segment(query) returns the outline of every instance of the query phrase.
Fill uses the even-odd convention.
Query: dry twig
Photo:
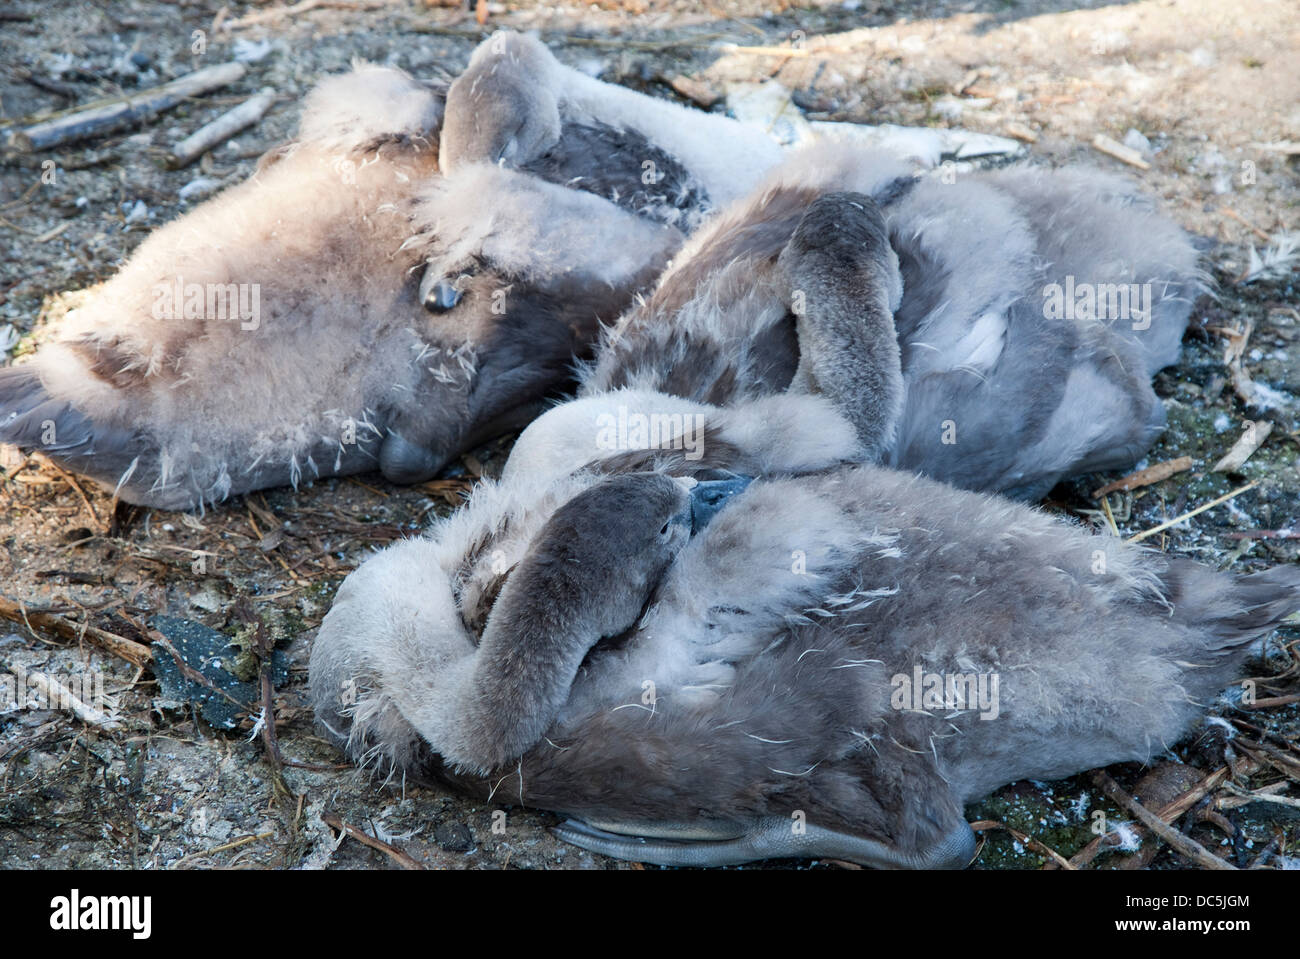
[[[1103,134],[1096,134],[1091,142],[1092,147],[1097,150],[1134,167],[1143,170],[1150,170],[1150,163],[1143,158],[1139,152]]]
[[[1075,869],[1071,862],[1045,844],[1035,838],[996,820],[981,820],[970,824],[971,828],[976,831],[995,829],[1006,831],[1019,841],[1050,859],[1061,868],[1072,871]]]
[[[230,62],[200,69],[163,85],[131,95],[94,102],[68,113],[10,132],[9,147],[22,152],[35,152],[102,133],[128,123],[146,119],[175,106],[185,100],[238,81],[248,72],[242,63]]]
[[[1198,843],[1172,828],[1156,813],[1148,809],[1119,787],[1109,775],[1099,769],[1093,775],[1093,780],[1106,795],[1141,821],[1148,829],[1182,856],[1207,869],[1236,871],[1236,867],[1214,855]]]
[[[1163,822],[1172,823],[1198,802],[1221,784],[1229,776],[1229,769],[1225,766],[1208,775],[1181,795],[1158,810],[1156,814]],[[1111,831],[1093,840],[1069,860],[1074,869],[1091,863],[1099,854],[1114,847],[1119,841],[1118,836]],[[1054,864],[1048,862],[1043,869],[1051,870],[1055,868]]]
[[[1130,491],[1162,481],[1178,473],[1192,468],[1194,462],[1190,456],[1183,456],[1171,460],[1165,461],[1131,473],[1099,488],[1092,493],[1093,499],[1098,499],[1110,493],[1118,491]]]
[[[33,632],[39,628],[65,639],[76,641],[86,640],[138,666],[143,666],[152,662],[152,652],[148,646],[84,623],[72,622],[57,614],[36,610],[28,610],[24,605],[0,596],[0,617],[24,625]]]
[[[426,867],[403,851],[345,822],[336,813],[323,813],[320,818],[329,826],[339,832],[346,834],[367,846],[383,852],[405,869],[414,870],[422,870]]]

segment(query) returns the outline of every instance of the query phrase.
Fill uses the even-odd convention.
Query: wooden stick
[[[1180,817],[1193,806],[1227,779],[1229,774],[1229,768],[1224,766],[1207,776],[1184,793],[1160,809],[1157,814],[1165,823],[1171,823]]]
[[[1258,699],[1254,702],[1250,704],[1243,704],[1248,710],[1258,710],[1269,709],[1300,702],[1300,694],[1290,694],[1283,696],[1273,697]]]
[[[184,100],[236,82],[248,72],[243,63],[230,62],[201,69],[157,87],[127,96],[93,103],[65,115],[10,132],[8,146],[20,152],[35,152],[96,135],[125,124],[139,122],[175,106]]]
[[[1131,543],[1138,542],[1179,523],[1225,502],[1257,486],[1259,481],[1253,481],[1193,510],[1189,511],[1131,537],[1126,541]]]
[[[248,15],[228,22],[225,28],[229,30],[238,30],[261,23],[266,23],[286,17],[291,17],[320,8],[334,9],[346,11],[363,12],[382,8],[387,4],[382,0],[360,0],[354,3],[347,0],[302,0],[288,7],[282,7]]]
[[[170,166],[175,169],[184,167],[212,148],[228,140],[238,132],[258,122],[275,101],[275,92],[267,89],[247,100],[196,131],[173,148],[168,160]]]
[[[229,21],[226,25],[227,30],[235,30],[307,12],[321,5],[321,0],[302,0],[292,6],[275,8]]]
[[[760,56],[776,56],[790,58],[806,58],[814,56],[829,56],[834,54],[847,52],[841,47],[820,47],[815,48],[770,46],[758,45],[744,46],[732,43],[719,44],[719,49],[725,54],[744,54]]]
[[[1270,765],[1293,781],[1300,782],[1300,761],[1288,754],[1265,743],[1248,744],[1238,741],[1238,748],[1257,763]]]
[[[1193,465],[1193,460],[1189,455],[1155,464],[1142,470],[1135,471],[1092,492],[1093,499],[1098,499],[1112,492],[1121,491],[1129,491],[1162,481],[1177,473],[1190,469]]]
[[[1143,159],[1139,152],[1103,134],[1097,134],[1091,142],[1093,148],[1123,162],[1139,169],[1146,170],[1150,169],[1150,163]]]
[[[1092,779],[1107,796],[1134,815],[1153,833],[1180,854],[1199,865],[1212,870],[1238,871],[1236,867],[1214,855],[1199,844],[1170,827],[1154,812],[1146,808],[1121,789],[1107,773],[1098,769]]]
[[[1289,780],[1281,780],[1257,789],[1254,793],[1248,793],[1248,799],[1237,795],[1223,795],[1216,797],[1213,805],[1216,810],[1223,811],[1231,811],[1249,804],[1255,800],[1249,797],[1256,794],[1274,795],[1288,788],[1292,785]]]
[[[60,235],[70,226],[72,221],[67,220],[36,237],[33,242],[37,244],[42,244],[48,242]]]
[[[1225,206],[1219,209],[1220,212],[1244,225],[1254,233],[1258,237],[1264,241],[1270,243],[1272,242],[1272,237],[1267,233],[1253,224],[1232,208]]]
[[[1264,529],[1227,533],[1225,538],[1234,539],[1300,539],[1300,528],[1291,528],[1289,529]]]
[[[10,666],[10,672],[25,679],[25,682],[45,696],[50,709],[66,709],[84,722],[110,731],[120,729],[120,721],[84,702],[58,680],[41,672],[29,672]]]
[[[1075,867],[1071,862],[1039,840],[1001,822],[994,820],[981,820],[970,824],[972,829],[978,832],[993,829],[999,829],[1007,832],[1020,842],[1046,856],[1063,869],[1074,871]]]
[[[1038,139],[1038,134],[1025,125],[1015,121],[1006,123],[1004,129],[1007,135],[1026,143],[1036,143]]]
[[[77,99],[79,93],[75,87],[35,74],[24,68],[20,67],[14,70],[14,76],[38,88],[71,100]]]
[[[171,864],[170,868],[174,869],[189,860],[203,857],[245,845],[249,843],[274,836],[274,831],[265,831],[257,834],[250,834],[206,850],[185,855]]]
[[[1229,451],[1211,469],[1215,472],[1237,472],[1249,458],[1264,442],[1272,432],[1274,424],[1268,420],[1250,423]]]
[[[1247,803],[1256,801],[1281,805],[1293,808],[1300,809],[1300,799],[1273,795],[1262,790],[1252,792],[1237,786],[1233,783],[1227,783],[1226,787],[1228,791],[1239,797],[1246,799]]]
[[[138,666],[143,666],[152,662],[152,651],[148,646],[84,623],[73,622],[53,613],[26,609],[21,605],[0,595],[0,617],[26,626],[34,631],[38,627],[68,640],[79,641],[84,638],[96,645]]]
[[[1173,823],[1189,809],[1217,787],[1228,777],[1229,769],[1225,766],[1208,775],[1190,789],[1157,811],[1157,815],[1166,823]],[[1108,832],[1093,840],[1070,859],[1072,867],[1076,868],[1088,864],[1100,854],[1112,846],[1117,838],[1115,833]],[[1044,866],[1045,871],[1055,869],[1054,864],[1049,863]]]
[[[1265,151],[1275,152],[1279,152],[1290,155],[1300,155],[1300,141],[1279,141],[1272,143],[1267,143],[1253,142],[1249,145],[1253,148]]]
[[[405,869],[422,871],[425,867],[406,853],[344,822],[336,813],[323,813],[321,817],[322,821],[332,828],[340,832],[345,833],[365,845],[385,853]]]

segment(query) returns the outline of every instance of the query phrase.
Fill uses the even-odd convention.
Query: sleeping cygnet
[[[612,320],[653,280],[682,239],[676,230],[636,217],[591,194],[564,188],[523,172],[492,168],[465,169],[454,187],[440,174],[437,149],[444,93],[394,69],[366,66],[320,83],[306,99],[297,140],[267,155],[257,173],[150,235],[115,276],[67,318],[29,362],[0,370],[0,442],[40,451],[135,503],[167,508],[199,507],[245,491],[376,469],[395,482],[420,482],[471,446],[526,424],[571,379],[574,357],[588,355],[601,323]],[[537,174],[565,178],[563,167],[551,164]]]
[[[1021,779],[1055,779],[1118,761],[1149,761],[1186,734],[1277,622],[1300,606],[1300,570],[1283,568],[1237,577],[1084,531],[1025,506],[875,466],[841,466],[804,474],[754,479],[710,469],[693,476],[609,471],[596,467],[551,477],[543,491],[489,485],[430,536],[389,547],[348,576],[314,643],[310,679],[319,721],[354,759],[429,777],[470,795],[551,810],[573,817],[557,831],[567,841],[616,857],[673,865],[720,865],[774,857],[833,857],[881,867],[962,867],[975,849],[962,809],[1003,784]]]
[[[619,390],[649,391],[724,407],[781,391],[826,395],[858,429],[864,458],[973,489],[1034,501],[1064,477],[1132,465],[1163,430],[1164,410],[1150,383],[1157,370],[1176,361],[1184,328],[1201,281],[1190,239],[1121,180],[1094,172],[1020,169],[964,176],[951,185],[934,178],[915,179],[895,159],[856,147],[825,145],[807,149],[776,170],[765,184],[696,232],[648,297],[607,330],[592,365],[584,369],[579,397],[616,406]],[[632,412],[652,414],[665,400]]]

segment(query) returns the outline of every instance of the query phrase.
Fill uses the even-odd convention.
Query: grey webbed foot
[[[978,849],[975,835],[964,821],[928,849],[916,854],[906,854],[876,840],[830,830],[811,824],[803,824],[797,831],[793,819],[766,818],[747,827],[726,823],[710,824],[650,823],[622,824],[602,822],[591,824],[571,819],[552,829],[562,841],[613,858],[667,866],[716,867],[774,858],[835,858],[884,869],[958,869],[968,867]]]

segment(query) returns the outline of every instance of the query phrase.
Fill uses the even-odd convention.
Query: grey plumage
[[[350,74],[325,80],[307,97],[297,141],[269,153],[255,175],[150,236],[91,302],[66,318],[56,338],[22,366],[0,370],[0,440],[37,450],[119,492],[126,501],[170,508],[188,508],[251,489],[379,468],[395,482],[423,480],[472,443],[525,424],[571,376],[572,358],[586,354],[600,322],[615,317],[660,268],[681,237],[586,195],[506,170],[467,170],[453,192],[439,174],[437,144],[444,95],[396,70],[361,65]],[[417,297],[421,270],[443,273],[464,288],[454,312],[430,313]],[[601,257],[587,249],[588,230],[605,229]],[[548,256],[534,255],[527,243],[544,233]],[[564,179],[564,165],[551,163],[537,173]]]
[[[714,203],[746,190],[779,155],[759,132],[592,80],[560,65],[537,42],[505,33],[482,49],[453,89],[443,147],[457,157],[451,182],[436,174],[441,94],[397,71],[370,67],[325,82],[307,101],[299,140],[268,155],[259,174],[159,232],[31,364],[44,389],[34,393],[30,373],[0,371],[0,439],[42,449],[136,502],[184,508],[250,489],[377,467],[396,482],[418,481],[475,441],[526,423],[569,378],[571,360],[585,358],[599,328],[656,274],[680,237],[645,220],[695,225]],[[1006,178],[1002,195],[962,182],[948,195],[920,186],[898,199],[898,168],[857,157],[858,168],[821,157],[808,175],[797,160],[747,207],[705,232],[644,309],[632,314],[587,380],[586,393],[621,382],[718,403],[789,388],[828,390],[855,418],[868,455],[967,485],[1034,497],[1062,473],[1127,463],[1158,433],[1162,414],[1139,367],[1159,365],[1181,329],[1189,284],[1185,242],[1169,224],[1142,212],[1115,213],[1135,200],[1112,182],[1057,183]],[[788,315],[791,277],[773,261],[815,197],[844,187],[884,200],[908,295],[894,318],[903,350],[904,412],[896,428],[884,421],[896,402],[893,388],[853,387],[854,381],[895,382],[900,372],[852,349],[874,341],[847,308],[829,337]],[[1107,241],[1142,256],[1135,279],[1167,266],[1151,334],[1125,337],[1100,324],[1038,324],[1023,290],[1037,270],[947,227],[968,223],[1015,246],[1028,235],[1039,257],[1102,282],[1129,276],[1105,253]],[[269,322],[249,331],[222,314],[161,320],[150,315],[153,294],[183,280],[209,291],[257,289]],[[556,136],[524,136],[517,112],[525,106],[543,120],[553,105]],[[639,219],[575,191],[560,190],[540,177],[624,203]],[[991,377],[975,363],[1001,341],[1005,349]],[[522,174],[473,162],[508,153]],[[989,280],[1016,276],[1011,293],[988,290]],[[894,211],[917,206],[897,230]],[[504,131],[518,141],[495,151]],[[350,355],[363,342],[365,362]]]
[[[312,689],[319,720],[354,758],[433,777],[478,796],[509,799],[582,817],[559,831],[564,838],[610,854],[677,864],[717,864],[775,855],[833,855],[882,866],[964,865],[974,847],[961,807],[1009,779],[1054,776],[1125,759],[1146,760],[1186,731],[1208,698],[1234,676],[1251,643],[1296,605],[1300,578],[1288,570],[1237,580],[1084,533],[1016,505],[886,469],[840,466],[865,454],[980,487],[1035,497],[1063,473],[1137,455],[1158,409],[1148,378],[1174,357],[1198,276],[1187,240],[1116,179],[1085,174],[993,173],[950,184],[913,180],[891,159],[825,147],[792,161],[748,200],[701,229],[646,302],[610,330],[578,400],[554,408],[523,433],[500,483],[487,483],[429,538],[396,545],[373,558],[346,580],[312,648]],[[471,93],[442,142],[468,162],[547,156],[565,122],[567,96],[521,109],[492,86],[521,90],[528,70],[552,71],[544,58],[515,73],[509,48],[476,58],[460,83]],[[1143,329],[1122,330],[1087,317],[1048,324],[1040,287],[1067,274],[1081,283],[1157,282],[1163,285]],[[763,476],[663,567],[662,552],[634,545],[681,526],[683,486],[663,475],[704,475],[721,468]],[[892,680],[915,670],[1000,677],[1000,720],[982,721],[971,709],[893,709]],[[618,411],[664,418],[672,440],[698,425],[698,442],[609,448],[596,437]],[[938,412],[958,425],[957,449],[930,449],[923,429]],[[883,348],[865,367],[882,378],[864,392],[854,335]],[[617,111],[576,80],[606,127]],[[1104,239],[1116,232],[1133,240],[1112,263]]]
[[[746,201],[725,212],[695,235],[645,303],[628,312],[608,331],[579,395],[623,388],[659,391],[722,406],[782,389],[825,391],[856,422],[868,457],[967,487],[1035,500],[1066,475],[1130,464],[1163,429],[1163,410],[1149,383],[1154,371],[1174,361],[1193,300],[1201,288],[1196,252],[1185,235],[1122,180],[1097,173],[1022,169],[971,175],[951,184],[927,177],[900,191],[901,163],[875,152],[831,145],[810,148],[778,170]],[[842,256],[837,301],[813,298],[804,316],[793,315],[808,283],[794,273],[790,243],[803,219],[845,189],[881,199],[890,252],[875,258],[876,281],[862,288],[868,267]],[[1114,316],[1054,315],[1046,294],[1052,287],[1150,292],[1149,316],[1118,310]],[[902,298],[891,297],[893,334],[900,354],[895,368],[877,296],[892,269]],[[842,204],[840,219],[801,228],[809,235],[830,236],[854,219],[854,207]],[[902,375],[902,404],[896,415],[893,378]],[[820,385],[801,374],[820,364],[825,369]],[[865,356],[874,345],[883,351],[874,360]]]
[[[593,188],[614,200],[636,194],[635,211],[695,227],[700,212],[733,204],[698,230],[649,299],[610,331],[584,379],[581,395],[622,387],[649,389],[717,405],[785,389],[824,391],[852,416],[863,438],[863,456],[970,487],[1035,500],[1068,474],[1130,465],[1163,429],[1163,410],[1149,384],[1154,371],[1174,361],[1192,302],[1204,285],[1191,240],[1126,181],[1096,172],[1027,169],[916,180],[898,159],[852,146],[816,145],[760,180],[778,160],[750,129],[593,80],[561,64],[537,40],[502,31],[483,43],[449,93],[441,147],[449,168],[477,160],[518,166],[563,152],[562,131],[580,122],[608,136],[621,132],[652,143],[674,160],[668,182],[702,185],[697,199],[686,186],[674,191],[682,202],[656,208],[642,202],[634,166],[583,143]],[[835,307],[795,318],[795,294],[802,293],[787,248],[801,219],[817,199],[843,190],[868,194],[884,209],[891,249],[887,259],[905,293],[894,317],[902,370],[887,356],[876,307],[864,296],[853,309],[851,270],[840,270]],[[1098,292],[1102,306],[1093,316],[1052,314],[1047,291],[1053,287]],[[898,376],[903,380],[901,413],[893,417]],[[824,383],[809,378],[820,367]]]
[[[679,551],[655,584],[662,555],[635,545],[678,515],[686,495],[661,473],[609,476],[599,468],[557,477],[528,504],[508,480],[481,490],[429,539],[407,542],[380,553],[347,579],[315,642],[310,676],[318,714],[356,759],[390,762],[476,795],[568,813],[587,824],[563,827],[561,836],[602,852],[670,864],[718,864],[781,855],[836,856],[881,866],[965,865],[973,848],[962,807],[1004,783],[1024,778],[1051,779],[1119,761],[1148,761],[1186,733],[1264,635],[1300,604],[1300,571],[1287,568],[1237,578],[1079,529],[1023,506],[896,471],[860,466],[754,483]],[[470,718],[451,707],[458,678],[529,662],[498,685],[500,717],[518,717],[514,704],[539,703],[533,685],[554,683],[542,645],[498,657],[475,645],[474,623],[497,635],[512,621],[522,642],[528,618],[559,625],[550,642],[588,651],[562,706],[529,748],[501,738],[476,744],[458,732],[449,756],[438,752]],[[996,677],[994,715],[980,718],[986,703],[898,701],[899,680],[923,674]],[[570,571],[561,590],[525,572],[542,555],[564,555]],[[642,590],[609,589],[601,577],[611,568],[647,583]],[[516,584],[527,594],[526,617],[499,603]],[[589,610],[585,628],[575,628],[574,608]],[[566,646],[562,675],[569,676],[575,648]],[[626,502],[640,488],[640,509]]]
[[[616,204],[650,218],[693,231],[706,214],[743,196],[781,157],[781,149],[761,130],[598,81],[562,64],[535,38],[502,30],[483,42],[449,90],[440,147],[446,172],[453,175],[465,164],[489,163],[536,171],[558,163],[567,171],[566,185],[594,192]]]
[[[857,428],[864,460],[878,460],[892,446],[904,395],[899,346],[892,315],[899,305],[902,289],[897,257],[891,246],[882,214],[874,199],[859,193],[825,193],[809,205],[775,263],[789,285],[798,344],[798,366],[791,381],[792,390],[828,395]]]

